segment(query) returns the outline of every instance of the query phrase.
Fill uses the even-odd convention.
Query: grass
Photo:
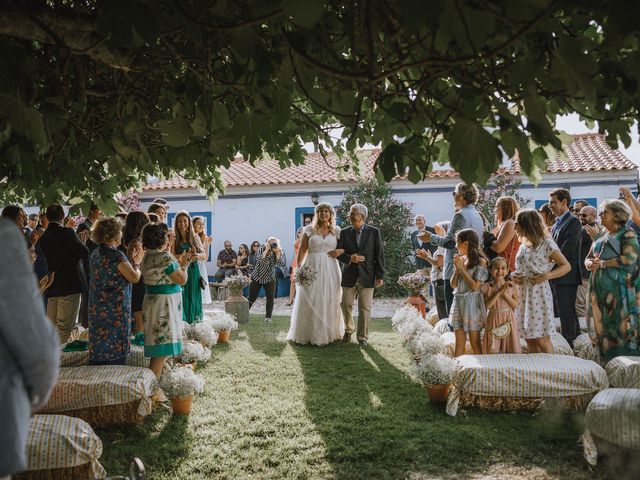
[[[609,477],[603,466],[590,472],[577,440],[582,432],[581,415],[506,413],[473,410],[461,411],[456,418],[447,417],[442,406],[430,404],[422,388],[408,379],[404,373],[409,360],[387,318],[372,320],[369,348],[361,349],[355,344],[337,343],[323,348],[294,346],[285,341],[289,317],[276,317],[271,325],[262,323],[261,317],[253,316],[250,324],[233,333],[230,344],[215,346],[212,362],[199,370],[207,380],[206,392],[195,399],[191,416],[173,416],[161,407],[143,425],[98,430],[104,445],[102,463],[111,475],[126,472],[130,457],[137,456],[143,460],[152,479],[173,479],[302,478],[306,479],[453,478],[561,478],[565,480]]]

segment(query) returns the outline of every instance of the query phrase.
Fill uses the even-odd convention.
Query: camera
[[[276,242],[272,242],[270,245],[272,249],[274,249],[278,247],[278,244]]]

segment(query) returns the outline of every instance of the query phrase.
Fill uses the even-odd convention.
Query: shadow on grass
[[[512,414],[499,412],[461,412],[455,419],[446,415],[443,406],[434,406],[427,401],[424,389],[411,381],[372,346],[362,349],[355,344],[338,343],[322,348],[294,347],[305,378],[305,406],[326,446],[326,456],[337,478],[344,479],[447,477],[464,478],[487,472],[492,466],[505,464],[514,469],[540,467],[552,476],[560,475],[566,478],[583,478],[589,474],[576,442],[580,433],[573,418],[562,415],[536,417],[525,413]]]
[[[251,346],[254,350],[270,357],[279,357],[283,352],[287,345],[285,338],[289,328],[290,321],[289,317],[280,316],[272,318],[272,323],[265,323],[262,316],[256,315],[250,316],[250,325],[245,325],[240,327],[240,331],[244,331]]]
[[[128,425],[97,430],[97,432],[103,443],[103,455],[100,461],[110,475],[125,474],[128,470],[130,461],[134,457],[139,457],[146,466],[147,471],[170,473],[176,470],[188,455],[191,449],[192,437],[189,427],[189,415],[172,415],[170,410],[158,407],[154,413],[146,419],[144,424],[135,426]]]

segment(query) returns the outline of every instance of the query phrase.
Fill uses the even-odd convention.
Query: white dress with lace
[[[339,227],[331,234],[323,236],[314,231],[311,226],[307,226],[303,233],[309,237],[307,255],[301,264],[311,266],[317,273],[314,281],[309,286],[297,285],[296,294],[291,317],[291,323],[287,339],[301,344],[326,345],[343,337],[344,333],[344,323],[340,305],[342,293],[341,285],[341,271],[337,259],[329,257],[326,253],[335,249],[340,235]]]

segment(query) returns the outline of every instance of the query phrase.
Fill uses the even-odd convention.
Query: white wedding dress
[[[302,263],[310,266],[317,272],[315,280],[309,286],[297,285],[290,326],[287,339],[300,344],[326,345],[343,337],[345,328],[340,304],[342,295],[341,282],[341,270],[337,259],[328,256],[327,252],[335,249],[340,233],[339,227],[331,234],[324,237],[316,233],[310,226],[306,226],[304,232],[309,238],[307,255]]]

